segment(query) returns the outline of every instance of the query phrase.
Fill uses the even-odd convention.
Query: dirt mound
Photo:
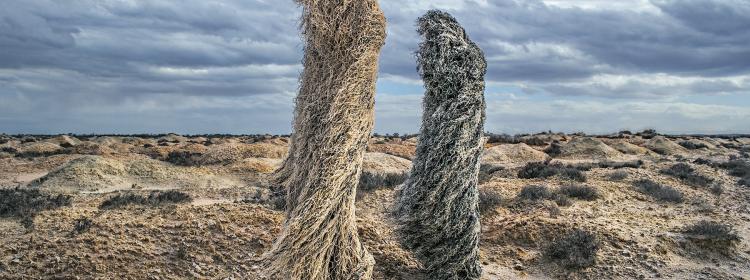
[[[387,143],[370,143],[367,148],[367,152],[382,153],[392,155],[406,159],[411,160],[415,157],[416,144],[405,142],[403,144]]]
[[[648,149],[635,145],[623,140],[615,140],[608,143],[610,147],[615,149],[624,154],[633,155],[647,155],[653,153]]]
[[[286,156],[287,151],[287,147],[265,143],[244,144],[236,143],[227,143],[229,144],[214,145],[210,146],[207,151],[203,154],[199,160],[200,163],[206,165],[235,163],[247,158],[263,158],[280,159]]]
[[[247,158],[238,162],[231,164],[228,168],[233,171],[240,172],[263,173],[271,173],[280,167],[283,160],[281,159],[259,158]]]
[[[189,138],[176,134],[171,133],[167,135],[157,139],[157,142],[179,143],[187,142]]]
[[[662,136],[657,136],[645,142],[644,146],[649,149],[659,154],[666,155],[684,155],[688,153],[686,149],[678,144]]]
[[[72,160],[68,163],[31,183],[32,186],[47,189],[59,189],[65,191],[72,191],[76,190],[83,191],[91,191],[115,185],[120,185],[126,183],[124,176],[127,172],[126,167],[122,162],[112,159],[108,159],[96,156],[88,156]]]
[[[61,146],[62,147],[66,148],[75,146],[81,143],[82,141],[74,137],[66,135],[62,135],[55,137],[48,140],[46,141],[48,142],[56,144]]]
[[[365,154],[363,161],[363,172],[378,173],[408,173],[410,170],[412,165],[411,161],[405,159],[400,157],[383,153],[374,153],[370,152]]]
[[[735,140],[735,141],[740,143],[744,145],[750,145],[750,138],[738,138],[736,139]]]
[[[99,191],[127,189],[134,185],[145,186],[152,186],[156,188],[167,188],[189,186],[201,186],[214,181],[221,184],[227,183],[200,169],[186,168],[179,168],[160,161],[144,158],[122,160],[97,156],[86,156],[72,160],[55,170],[31,183],[32,186],[54,191],[70,192],[87,191]]]
[[[113,137],[106,136],[102,137],[97,137],[89,140],[91,141],[99,144],[105,146],[113,146],[111,145],[122,143],[122,139],[118,137]]]
[[[543,152],[536,150],[524,143],[520,143],[518,144],[503,144],[486,149],[482,157],[482,162],[486,164],[506,165],[511,164],[521,164],[529,162],[545,161],[549,156]]]
[[[84,141],[70,148],[68,148],[68,152],[72,154],[91,155],[108,155],[116,152],[111,148],[105,145],[100,144],[93,142],[88,141]]]
[[[621,156],[623,154],[597,139],[589,137],[576,137],[569,142],[561,146],[559,158],[574,159],[607,159],[616,158]]]
[[[47,156],[57,154],[62,152],[63,148],[59,145],[53,143],[45,142],[32,142],[21,145],[17,150],[17,154],[22,157],[28,157]]]

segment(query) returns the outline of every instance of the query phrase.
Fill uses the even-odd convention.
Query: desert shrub
[[[33,228],[33,218],[41,211],[54,209],[71,205],[71,197],[66,195],[59,194],[55,195],[47,194],[41,192],[35,189],[24,189],[17,188],[13,189],[0,189],[0,218],[18,218],[26,228]]]
[[[538,200],[545,199],[551,197],[551,193],[548,187],[543,185],[529,185],[522,188],[518,195],[518,198],[526,200]]]
[[[708,148],[708,146],[702,143],[696,143],[688,141],[682,141],[677,143],[679,144],[679,145],[687,149],[691,150],[695,150],[704,148]]]
[[[409,175],[409,172],[398,173],[376,172],[362,172],[359,185],[358,190],[366,191],[373,190],[379,187],[394,187],[399,185],[405,182]]]
[[[709,187],[714,180],[699,174],[692,167],[685,163],[679,163],[661,171],[663,173],[679,179],[683,182],[691,186],[698,187]]]
[[[171,151],[167,156],[166,161],[179,166],[195,166],[199,165],[200,157],[204,154],[187,151]]]
[[[711,160],[706,159],[702,158],[698,158],[693,161],[694,164],[707,165],[709,165],[710,166],[714,164]]]
[[[620,162],[614,161],[604,161],[598,162],[598,167],[601,168],[611,168],[616,169],[629,168],[633,168],[637,169],[642,167],[644,163],[642,160],[636,160],[632,161],[624,161]]]
[[[724,169],[728,171],[730,175],[738,177],[746,177],[750,175],[750,162],[737,159],[731,160],[727,162],[719,164],[719,167]]]
[[[193,201],[192,200],[191,196],[185,193],[173,190],[165,191],[166,192],[157,191],[150,193],[147,197],[135,194],[127,194],[123,195],[121,194],[111,197],[100,204],[99,209],[113,209],[120,208],[131,205],[157,206],[167,204],[185,203]]]
[[[518,177],[523,179],[542,178],[548,178],[557,175],[563,178],[580,182],[586,182],[586,176],[582,171],[572,167],[564,166],[560,164],[549,164],[542,162],[532,162],[525,165],[518,173]]]
[[[656,130],[652,129],[647,129],[637,134],[638,135],[642,137],[644,139],[651,139],[659,135]]]
[[[684,195],[678,190],[672,187],[659,184],[651,180],[646,179],[642,179],[634,182],[633,184],[640,192],[651,196],[655,198],[660,201],[668,202],[679,203],[684,201]]]
[[[506,134],[495,134],[489,133],[485,135],[488,137],[487,143],[492,143],[492,144],[496,143],[503,144],[516,144],[521,143],[521,142],[517,136],[513,136]]]
[[[633,135],[633,133],[629,130],[623,130],[617,133],[620,135]]]
[[[556,157],[560,155],[562,152],[562,145],[558,144],[560,143],[556,141],[546,148],[544,150],[545,153],[552,157]]]
[[[557,205],[563,207],[571,206],[573,203],[568,196],[558,193],[557,193],[553,195],[553,199],[556,204]]]
[[[578,229],[561,237],[556,239],[544,248],[544,255],[548,258],[559,263],[563,266],[570,269],[578,269],[593,266],[596,261],[596,255],[600,247],[599,242],[595,234],[585,230]]]
[[[480,183],[488,181],[492,178],[492,175],[496,172],[501,171],[505,169],[503,166],[491,164],[483,164],[480,166],[479,175],[479,181]]]
[[[723,185],[716,183],[718,184],[713,184],[709,189],[712,194],[719,196],[724,193],[725,189]]]
[[[73,225],[74,227],[74,233],[77,234],[81,234],[86,232],[90,229],[93,224],[93,221],[87,217],[82,217],[75,220]]]
[[[566,185],[559,188],[558,191],[559,193],[568,197],[585,200],[592,201],[597,199],[601,196],[597,188],[588,185],[574,184]]]
[[[489,213],[498,207],[502,203],[503,199],[502,195],[495,191],[489,190],[479,190],[479,209],[482,214]]]
[[[16,154],[18,151],[18,150],[12,147],[2,147],[1,149],[0,147],[0,152],[3,152],[12,154]]]
[[[539,137],[535,136],[533,137],[522,138],[521,141],[522,142],[528,145],[533,146],[543,146],[547,145],[547,142],[543,139]]]
[[[731,248],[741,241],[741,237],[737,233],[732,225],[711,221],[702,220],[694,224],[686,227],[683,232],[691,240],[700,246],[706,248],[723,250]]]
[[[621,181],[626,179],[629,175],[629,174],[627,171],[623,170],[618,170],[609,174],[609,176],[608,176],[610,181]]]

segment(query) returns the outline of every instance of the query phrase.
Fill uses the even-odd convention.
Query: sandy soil
[[[248,161],[278,165],[280,153],[286,149],[286,139],[269,137],[258,139],[243,137],[224,139],[192,138],[172,135],[158,139],[110,137],[87,139],[36,139],[40,143],[96,143],[100,146],[96,153],[76,154],[82,149],[66,148],[35,156],[0,158],[0,188],[40,188],[45,192],[70,194],[73,198],[71,206],[40,212],[34,219],[34,229],[25,228],[16,218],[0,218],[0,279],[257,279],[262,268],[261,255],[269,248],[283,221],[283,213],[271,207],[268,168],[237,168]],[[724,170],[691,162],[698,157],[719,162],[743,155],[738,149],[712,145],[708,149],[690,150],[674,148],[669,141],[677,143],[678,139],[659,139],[655,141],[628,139],[575,142],[575,152],[565,153],[561,162],[595,162],[602,159],[600,154],[587,155],[586,151],[608,149],[603,143],[619,142],[645,149],[649,146],[670,147],[681,152],[662,151],[623,156],[626,160],[639,159],[644,161],[642,168],[623,168],[628,177],[620,181],[610,180],[613,168],[594,168],[585,172],[588,185],[596,187],[602,197],[593,201],[576,200],[569,206],[559,206],[550,200],[527,201],[517,198],[520,189],[531,184],[546,185],[553,189],[569,183],[562,178],[520,179],[515,175],[525,161],[541,157],[508,158],[508,153],[495,155],[493,165],[509,163],[485,179],[479,189],[498,193],[502,202],[493,210],[483,213],[481,251],[485,279],[750,279],[750,188],[741,186]],[[425,279],[417,259],[400,246],[391,212],[397,191],[391,188],[378,188],[359,195],[357,203],[360,235],[377,261],[375,279]],[[545,257],[542,249],[561,234],[574,229],[585,229],[596,233],[600,246],[595,265],[582,269],[568,269]],[[681,231],[685,226],[704,219],[733,224],[742,240],[732,251],[724,252],[696,247]],[[129,206],[120,209],[100,210],[98,205],[118,193],[146,194],[158,189],[177,189],[194,197],[191,203],[156,206]],[[725,188],[718,196],[703,188],[692,187],[659,171],[683,161]],[[686,196],[683,203],[659,202],[635,189],[631,182],[646,178],[676,188]],[[373,141],[372,151],[408,158],[413,154],[414,140],[380,138]],[[93,223],[87,231],[79,233],[74,230],[75,219],[89,218]],[[97,157],[84,167],[70,167],[72,161],[85,157]],[[116,167],[113,172],[97,173],[100,161]],[[514,147],[504,143],[502,150],[522,150],[529,154],[529,146]],[[49,152],[49,145],[31,145],[26,142],[25,147],[42,147]],[[79,174],[74,177],[54,177],[53,174]],[[117,185],[100,185],[102,177]],[[4,146],[21,145],[20,141],[8,141]],[[178,160],[174,151],[185,151]],[[541,152],[545,146],[532,146]],[[590,142],[597,147],[585,147]]]

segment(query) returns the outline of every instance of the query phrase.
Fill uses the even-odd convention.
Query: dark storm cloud
[[[213,129],[241,129],[244,118],[259,121],[245,126],[287,132],[291,116],[292,97],[297,88],[302,48],[298,27],[299,8],[290,0],[175,0],[153,1],[138,0],[116,1],[84,0],[63,1],[45,0],[2,0],[0,7],[0,131],[60,131],[113,126],[115,130],[131,131],[149,117],[160,119],[163,127],[156,123],[144,124],[144,129],[163,130],[175,127],[194,132]],[[484,50],[489,63],[488,78],[491,84],[518,88],[529,94],[629,99],[633,101],[719,94],[747,94],[750,86],[750,2],[742,0],[652,0],[650,10],[560,7],[538,0],[420,0],[410,1],[380,0],[389,22],[387,42],[380,59],[381,77],[400,83],[417,81],[413,52],[420,41],[413,26],[416,18],[431,8],[447,9],[459,19],[472,37]],[[377,110],[390,113],[401,102],[417,102],[418,98],[393,96],[386,93]],[[196,127],[179,125],[187,114]],[[65,119],[69,124],[49,124],[48,120]],[[394,128],[399,126],[381,123],[380,127]],[[419,114],[410,109],[399,113]]]

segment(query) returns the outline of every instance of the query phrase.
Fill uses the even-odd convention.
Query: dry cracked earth
[[[257,279],[262,268],[261,256],[269,249],[284,219],[268,177],[284,158],[289,139],[279,136],[183,136],[171,134],[158,136],[0,136],[0,279]],[[482,223],[481,257],[485,279],[750,279],[750,137],[681,137],[623,133],[598,137],[547,133],[514,137],[489,135],[480,176]],[[368,147],[357,203],[359,233],[376,260],[375,279],[426,279],[417,259],[401,247],[391,211],[400,184],[408,175],[416,143],[415,137],[373,137]]]

